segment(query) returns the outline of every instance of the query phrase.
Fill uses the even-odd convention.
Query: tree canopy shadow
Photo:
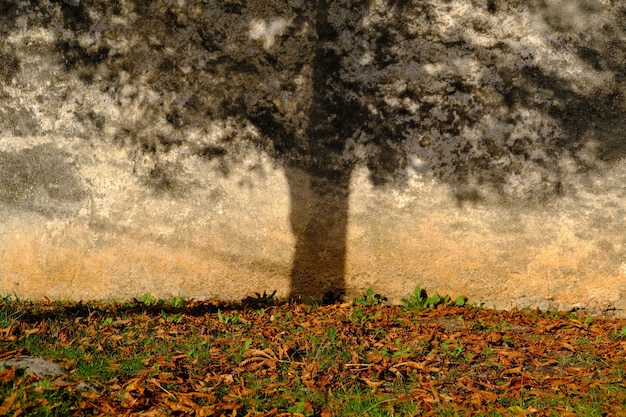
[[[507,200],[542,202],[572,191],[564,174],[597,170],[622,159],[626,153],[624,103],[626,11],[616,6],[609,12],[584,0],[571,0],[577,12],[563,17],[546,1],[527,2],[488,0],[446,2],[393,0],[345,2],[332,0],[265,2],[231,0],[211,3],[128,0],[67,2],[59,0],[33,0],[28,11],[18,0],[11,0],[0,6],[3,16],[29,15],[27,25],[39,26],[55,34],[54,50],[67,73],[129,117],[115,115],[115,141],[153,162],[137,169],[148,185],[165,193],[175,188],[180,171],[176,158],[201,158],[228,176],[230,167],[241,163],[248,146],[262,151],[283,167],[291,195],[290,221],[296,241],[292,270],[292,296],[339,300],[345,291],[346,235],[351,174],[358,167],[367,167],[372,185],[379,187],[406,187],[408,177],[431,176],[450,186],[459,203],[496,203]],[[113,118],[110,109],[94,108],[77,115],[85,129],[100,130]],[[19,57],[6,41],[0,45],[0,57],[11,57],[0,71],[3,82],[19,75]],[[5,16],[2,33],[19,32],[18,24]],[[593,27],[580,22],[581,13],[594,22]]]

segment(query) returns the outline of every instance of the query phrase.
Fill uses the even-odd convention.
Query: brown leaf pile
[[[316,307],[294,304],[258,306],[229,306],[213,302],[189,302],[179,309],[136,305],[132,308],[52,305],[14,316],[8,327],[0,328],[0,359],[56,351],[54,360],[70,372],[43,386],[38,378],[15,367],[0,368],[0,414],[24,415],[49,397],[38,395],[44,390],[61,392],[60,402],[69,402],[74,415],[123,415],[269,416],[304,415],[318,416],[370,414],[459,415],[578,415],[583,407],[591,407],[606,415],[626,415],[626,384],[623,379],[626,366],[626,321],[530,311],[503,312],[470,307],[441,306],[423,312],[394,306],[335,305]],[[81,367],[100,363],[111,377],[90,377]],[[35,353],[28,339],[36,337],[52,346]],[[373,405],[360,411],[353,408],[360,403]],[[53,410],[61,405],[47,404]],[[33,386],[30,390],[15,387]]]

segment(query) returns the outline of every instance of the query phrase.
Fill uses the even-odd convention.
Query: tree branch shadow
[[[451,189],[459,205],[550,200],[575,191],[563,185],[564,175],[597,171],[626,157],[626,85],[626,17],[622,11],[587,33],[579,32],[540,1],[521,5],[494,0],[472,3],[471,14],[442,17],[442,10],[456,3],[427,1],[340,2],[321,0],[259,6],[254,2],[224,1],[196,8],[194,2],[145,2],[141,0],[120,0],[107,3],[85,0],[74,6],[68,2],[36,3],[43,12],[38,24],[59,35],[53,45],[66,72],[124,113],[128,107],[137,113],[121,120],[114,134],[116,143],[155,163],[143,173],[146,185],[164,192],[176,186],[182,158],[200,158],[228,177],[230,165],[242,164],[243,143],[262,150],[284,169],[291,199],[290,222],[296,240],[291,276],[291,296],[332,301],[342,297],[346,289],[346,254],[350,183],[354,168],[367,166],[373,186],[404,188],[407,175],[430,176]],[[526,43],[516,32],[509,36],[496,31],[501,16],[515,16],[524,8],[547,25],[545,36],[557,43],[540,45],[557,53],[564,48],[574,52],[577,68],[606,79],[607,83],[583,89],[578,78],[558,71],[536,57],[525,58],[513,48]],[[4,46],[0,56],[11,56],[10,65],[0,68],[0,80],[5,83],[20,73],[20,61],[13,49]],[[90,114],[84,117],[85,136],[106,126],[110,114]],[[582,0],[571,0],[589,17],[602,12]],[[24,12],[15,0],[0,7],[12,16]],[[564,171],[563,162],[571,159],[571,167]],[[445,25],[459,21],[454,31]],[[62,34],[63,30],[75,34],[73,39]],[[508,20],[509,29],[515,32],[515,25]]]

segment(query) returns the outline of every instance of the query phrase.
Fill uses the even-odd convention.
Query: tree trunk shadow
[[[339,70],[341,58],[335,49],[339,34],[329,20],[330,0],[318,0],[315,4],[315,50],[312,62],[311,93],[311,103],[308,113],[308,124],[301,153],[307,156],[300,165],[287,165],[286,174],[290,191],[291,205],[290,222],[296,241],[291,274],[291,297],[306,300],[315,300],[330,303],[341,299],[346,293],[345,270],[349,187],[352,165],[344,159],[346,141],[362,124],[362,109],[347,101]]]
[[[289,186],[291,203],[290,222],[296,241],[291,273],[291,298],[300,299],[305,301],[314,300],[329,303],[340,300],[345,295],[346,287],[345,278],[346,240],[348,217],[350,171],[340,172],[330,178],[319,177],[299,168],[286,168],[286,175]]]

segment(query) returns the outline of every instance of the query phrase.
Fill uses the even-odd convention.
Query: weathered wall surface
[[[370,287],[397,302],[419,285],[432,292],[469,296],[470,300],[500,307],[582,308],[626,314],[625,154],[626,2],[618,1],[555,0],[508,2],[495,0],[413,1],[266,1],[134,0],[98,1],[3,0],[0,11],[0,292],[35,298],[125,298],[139,295],[236,298],[277,288],[279,294],[330,299],[356,295]]]

